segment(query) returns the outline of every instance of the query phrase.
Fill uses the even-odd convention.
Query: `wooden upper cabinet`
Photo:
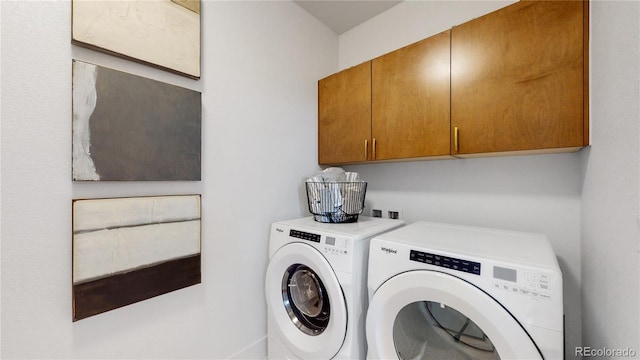
[[[318,162],[322,165],[405,159],[501,154],[513,152],[551,152],[576,150],[589,143],[588,116],[588,1],[521,1],[370,61],[330,76],[318,82]]]
[[[588,143],[588,85],[587,72],[588,3],[580,1],[522,1],[456,27],[452,28],[451,53],[451,154],[457,155],[531,150],[580,148]]]
[[[438,156],[448,156],[450,152],[450,31],[446,31],[372,60],[372,160],[401,159]]]
[[[371,120],[371,61],[347,69],[318,81],[318,164],[339,164],[366,161],[370,158]]]

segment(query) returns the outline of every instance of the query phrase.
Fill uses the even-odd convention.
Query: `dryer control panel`
[[[499,290],[546,300],[551,298],[552,275],[541,272],[530,270],[509,268],[495,265],[493,267],[493,287]]]
[[[414,250],[410,250],[409,260],[475,275],[481,275],[488,280],[490,280],[494,289],[514,294],[527,296],[543,300],[547,300],[551,298],[552,276],[546,273],[520,268],[514,268],[484,263],[486,269],[483,269],[481,263],[475,261],[428,252]]]
[[[410,260],[424,263],[440,267],[456,270],[477,275],[481,275],[481,264],[478,262],[447,256],[413,250],[410,250]]]

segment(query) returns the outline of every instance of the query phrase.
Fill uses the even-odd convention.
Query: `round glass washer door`
[[[272,257],[267,268],[265,287],[269,325],[269,336],[278,336],[289,350],[299,359],[331,359],[338,353],[344,343],[347,327],[347,315],[346,302],[338,278],[329,263],[321,253],[311,246],[301,243],[291,243],[280,248]]]
[[[426,270],[415,270],[396,275],[380,286],[373,295],[367,315],[366,330],[369,354],[368,359],[515,359],[542,359],[542,355],[527,333],[513,316],[495,300],[475,286],[457,277],[439,272]]]
[[[330,318],[330,302],[327,296],[327,291],[319,275],[306,265],[298,264],[293,264],[285,272],[282,278],[282,289],[283,303],[292,322],[303,332],[309,335],[314,336],[320,335],[327,328]]]

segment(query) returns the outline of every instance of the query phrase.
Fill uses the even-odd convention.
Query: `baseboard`
[[[227,360],[253,360],[266,359],[267,355],[267,337],[266,335],[255,341],[243,349],[239,351],[227,358]]]

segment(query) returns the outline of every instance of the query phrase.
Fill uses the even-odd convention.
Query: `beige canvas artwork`
[[[201,195],[144,197],[73,200],[73,320],[75,321],[201,283]]]
[[[200,78],[200,0],[142,0],[118,1],[72,0],[72,39],[75,44],[87,47],[143,62],[196,79]]]

